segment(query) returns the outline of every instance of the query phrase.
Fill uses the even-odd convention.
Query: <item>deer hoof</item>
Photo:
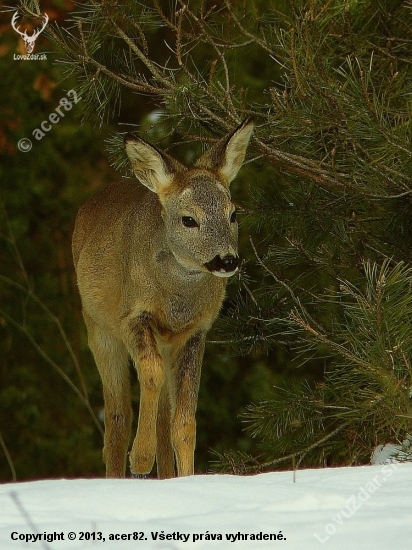
[[[131,470],[130,469],[131,474],[131,478],[134,479],[146,479],[147,475],[148,474],[139,474],[135,473]]]

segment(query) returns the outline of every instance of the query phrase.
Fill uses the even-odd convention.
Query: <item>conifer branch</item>
[[[156,65],[145,55],[135,43],[118,25],[112,16],[107,13],[106,15],[112,26],[116,29],[118,36],[122,38],[131,49],[149,70],[155,79],[164,86],[164,88],[169,90],[173,87],[171,82],[169,78],[164,77],[158,69]],[[163,93],[158,91],[157,93]]]
[[[351,422],[345,422],[339,426],[331,432],[322,437],[304,449],[289,454],[278,458],[261,463],[259,463],[259,468],[264,469],[271,468],[278,465],[292,460],[293,459],[300,458],[297,464],[299,466],[304,457],[312,451],[322,446],[341,432],[349,426]],[[253,466],[246,468],[249,472],[254,470]]]
[[[236,15],[234,11],[231,3],[229,0],[225,0],[225,5],[233,20],[236,24],[243,35],[247,37],[254,43],[259,45],[265,50],[275,59],[274,54],[274,50],[268,46],[267,41],[260,38],[253,34],[244,27],[241,23],[239,19]]]

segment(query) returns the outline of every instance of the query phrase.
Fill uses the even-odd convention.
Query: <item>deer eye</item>
[[[230,217],[230,223],[235,223],[236,221],[236,211],[237,210],[233,211]]]
[[[197,223],[195,219],[189,216],[184,216],[181,218],[183,226],[190,228],[199,227],[199,224]]]

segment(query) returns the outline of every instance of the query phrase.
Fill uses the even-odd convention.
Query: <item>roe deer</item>
[[[125,137],[125,148],[137,181],[120,182],[100,191],[78,211],[73,239],[73,255],[90,346],[101,377],[105,404],[104,415],[105,430],[103,456],[107,477],[124,477],[132,416],[129,373],[129,356],[136,366],[140,388],[140,400],[137,433],[129,456],[132,475],[142,476],[151,472],[156,457],[158,478],[174,477],[175,460],[179,477],[193,474],[197,399],[206,334],[219,312],[224,296],[227,279],[238,270],[236,210],[230,198],[229,185],[242,165],[253,128],[253,121],[247,118],[235,131],[221,140],[198,159],[192,168],[187,168],[141,139],[130,135]]]

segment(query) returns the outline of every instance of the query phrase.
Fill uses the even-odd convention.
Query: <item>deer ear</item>
[[[235,178],[244,161],[246,150],[250,140],[254,127],[254,121],[250,116],[237,128],[230,134],[218,142],[196,161],[195,166],[199,168],[203,168],[216,171],[227,186],[229,186],[230,182]]]
[[[154,192],[158,193],[168,187],[171,183],[175,173],[185,170],[185,167],[164,153],[160,151],[145,141],[130,134],[125,135],[125,148],[134,173],[141,183]]]

